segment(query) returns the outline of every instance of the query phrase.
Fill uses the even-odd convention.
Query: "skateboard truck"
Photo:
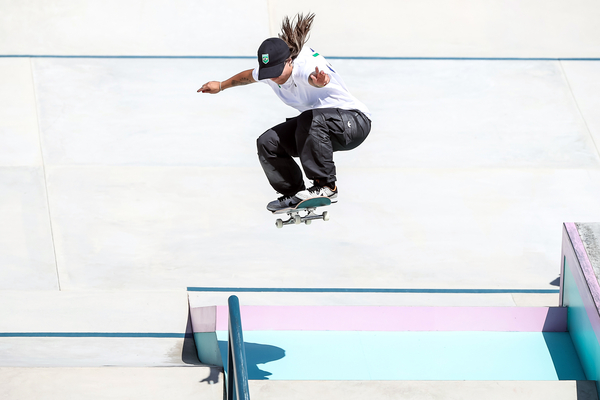
[[[305,208],[298,210],[294,210],[287,212],[289,219],[285,220],[279,219],[276,220],[276,224],[277,228],[282,228],[284,225],[299,224],[303,222],[307,225],[311,224],[312,220],[321,219],[325,221],[329,221],[329,216],[327,211],[325,211],[321,214],[315,213],[316,207],[311,208]],[[301,211],[308,211],[304,216],[299,215]]]
[[[279,214],[287,213],[289,217],[287,220],[277,219],[276,224],[277,228],[282,228],[284,225],[299,224],[303,222],[308,225],[313,221],[311,220],[321,219],[325,221],[329,221],[329,216],[327,210],[320,214],[314,211],[318,208],[316,207],[327,206],[331,204],[331,200],[326,197],[318,197],[305,200],[296,205],[296,207],[292,209],[277,211],[274,213]],[[306,212],[303,216],[299,213]]]

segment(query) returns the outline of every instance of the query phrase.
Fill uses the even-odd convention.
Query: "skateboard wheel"
[[[312,221],[310,220],[306,220],[305,223],[306,225],[310,225]]]
[[[323,217],[323,219],[324,221],[328,221],[329,219],[329,215],[327,211],[324,211],[322,215]]]
[[[294,218],[294,222],[295,224],[299,224],[303,221],[301,221],[301,217],[299,215],[295,215]]]
[[[282,228],[283,226],[283,221],[281,219],[277,219],[276,222],[276,227],[278,228]]]

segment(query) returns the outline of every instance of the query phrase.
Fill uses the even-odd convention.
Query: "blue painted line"
[[[179,333],[143,333],[121,332],[0,332],[0,337],[33,337],[62,338],[193,338],[193,334]]]
[[[491,294],[514,293],[549,294],[559,293],[559,290],[551,289],[379,289],[375,288],[371,289],[361,288],[249,288],[217,287],[188,287],[187,290],[191,292],[288,292],[311,293],[408,293],[463,294]]]
[[[416,60],[475,61],[600,61],[600,58],[554,58],[500,57],[360,57],[328,56],[327,59],[350,60]],[[255,59],[255,56],[163,56],[141,55],[137,56],[133,55],[123,55],[119,56],[115,55],[0,55],[0,58],[72,58],[95,59]]]
[[[158,56],[142,55],[138,56],[130,55],[117,56],[105,55],[0,55],[0,58],[68,58],[101,59],[255,59],[255,56]]]
[[[524,58],[516,57],[343,57],[331,56],[326,59],[337,59],[360,60],[427,60],[468,61],[600,61],[600,58],[532,58],[522,57]]]

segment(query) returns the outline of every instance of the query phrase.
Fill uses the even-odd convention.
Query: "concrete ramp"
[[[19,151],[2,168],[3,216],[1,258],[12,267],[0,270],[0,287],[5,289],[90,290],[176,290],[191,286],[214,287],[343,287],[552,289],[558,274],[555,253],[560,246],[560,226],[564,220],[600,220],[600,159],[596,147],[598,131],[593,109],[597,98],[580,83],[600,79],[595,68],[578,68],[578,62],[532,61],[333,60],[351,88],[374,112],[373,132],[362,146],[351,152],[336,153],[341,201],[329,207],[331,221],[274,229],[275,217],[265,210],[266,204],[277,196],[268,185],[256,157],[255,140],[264,130],[296,112],[283,106],[262,84],[238,88],[214,96],[195,93],[200,81],[226,77],[255,63],[246,59],[36,59],[0,59],[7,72],[30,68],[29,92],[11,88],[4,97],[7,105],[13,95],[20,100],[21,114],[3,111],[13,126],[29,130],[37,124],[18,124],[35,114],[40,132],[28,132],[13,144]],[[375,81],[362,79],[367,70],[380,77]],[[570,80],[580,82],[575,91],[570,88]]]

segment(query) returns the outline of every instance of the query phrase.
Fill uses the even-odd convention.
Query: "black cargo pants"
[[[257,139],[258,157],[269,182],[276,191],[284,195],[292,195],[305,188],[301,169],[292,157],[299,157],[302,167],[307,178],[311,180],[318,180],[321,184],[336,182],[336,169],[333,160],[333,152],[353,149],[360,145],[367,137],[371,128],[371,122],[362,112],[355,110],[345,110],[334,108],[306,110],[297,117],[291,119],[268,130]]]

